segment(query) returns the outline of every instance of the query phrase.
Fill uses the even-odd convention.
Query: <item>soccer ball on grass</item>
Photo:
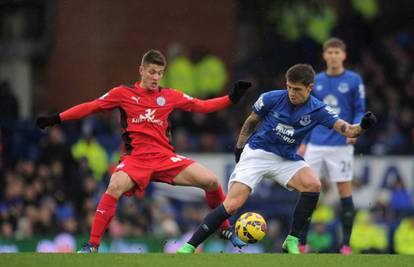
[[[247,212],[242,215],[239,218],[236,222],[235,226],[235,230],[239,239],[247,243],[255,243],[261,240],[266,235],[267,225],[265,219],[260,214],[253,212]]]

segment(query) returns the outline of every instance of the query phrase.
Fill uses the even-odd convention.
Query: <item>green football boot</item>
[[[289,234],[283,243],[282,247],[284,251],[290,254],[300,254],[299,249],[299,238],[290,235]]]
[[[176,253],[179,254],[191,254],[195,253],[196,248],[193,245],[186,243],[179,249],[178,249]]]

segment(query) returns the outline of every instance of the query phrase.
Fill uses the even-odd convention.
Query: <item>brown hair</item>
[[[166,60],[165,56],[159,51],[154,49],[151,49],[144,54],[142,58],[141,65],[145,66],[149,64],[154,64],[162,66],[166,66],[167,63]]]
[[[312,66],[308,64],[295,64],[294,66],[290,67],[286,73],[285,77],[286,77],[287,81],[295,83],[300,83],[306,86],[307,86],[313,83],[314,81],[315,72]]]
[[[339,48],[345,52],[346,50],[346,46],[345,42],[342,39],[334,37],[325,41],[323,45],[323,51],[325,51],[329,48],[333,47],[334,48]]]

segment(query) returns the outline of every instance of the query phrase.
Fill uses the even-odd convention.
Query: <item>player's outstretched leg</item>
[[[208,205],[211,209],[215,209],[216,208],[221,204],[222,204],[225,199],[225,195],[220,184],[217,188],[209,191],[205,190],[205,195],[206,201]],[[229,220],[227,219],[221,224],[219,228],[220,228],[221,236],[225,238],[230,239],[222,232],[231,232],[231,229]]]
[[[109,224],[114,216],[116,212],[116,208],[119,197],[124,193],[133,188],[135,184],[128,174],[122,171],[117,171],[112,175],[107,191],[103,195],[100,201],[96,210],[93,222],[89,241],[77,252],[80,253],[91,253],[98,252],[98,248],[100,244],[101,239]]]
[[[103,235],[113,217],[114,217],[118,200],[117,198],[107,193],[104,193],[100,201],[96,210],[93,222],[89,241],[82,246],[78,253],[97,253],[100,242]]]
[[[299,237],[301,232],[305,226],[311,219],[311,217],[318,201],[319,196],[319,192],[302,192],[298,201],[296,205],[293,217],[293,221],[291,230],[289,234],[284,242],[282,246],[283,250],[291,254],[300,254],[299,249]]]
[[[227,213],[227,212],[223,205],[220,205],[206,216],[201,224],[197,229],[189,241],[176,252],[179,253],[194,253],[196,248],[205,240],[212,234],[216,231],[222,222],[230,217],[231,215]]]

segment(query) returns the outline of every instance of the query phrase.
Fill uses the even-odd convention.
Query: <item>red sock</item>
[[[222,204],[225,198],[225,194],[224,194],[221,186],[219,184],[219,187],[215,190],[208,192],[206,190],[205,194],[206,200],[209,207],[213,209],[217,207],[221,204]],[[228,219],[227,219],[219,226],[220,230],[224,230],[230,228],[230,223]]]
[[[91,235],[89,241],[89,243],[95,244],[99,246],[101,239],[111,220],[114,217],[118,200],[118,199],[112,196],[107,193],[104,193],[99,203],[95,214],[91,231]]]

